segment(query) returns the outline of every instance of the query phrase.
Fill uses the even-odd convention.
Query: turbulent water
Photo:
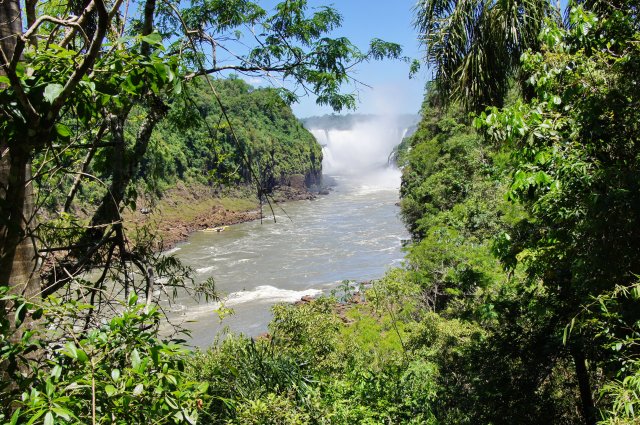
[[[175,249],[175,255],[196,270],[198,281],[214,277],[217,290],[225,294],[224,306],[235,312],[221,321],[215,310],[220,307],[220,303],[196,304],[185,299],[178,300],[171,315],[174,320],[185,321],[192,334],[192,345],[207,346],[214,340],[216,334],[225,328],[254,336],[266,331],[272,305],[279,302],[294,302],[304,296],[330,292],[344,280],[364,281],[381,277],[387,269],[402,262],[401,242],[408,237],[398,215],[398,190],[400,182],[400,171],[386,166],[386,158],[393,146],[399,142],[398,136],[374,141],[364,134],[359,138],[348,132],[336,132],[330,141],[325,141],[325,169],[333,173],[336,184],[330,194],[311,201],[301,201],[282,204],[275,212],[277,221],[265,220],[262,224],[258,221],[231,226],[221,233],[196,232],[188,241]],[[344,158],[342,149],[335,147],[333,143],[344,143],[345,139],[353,144],[372,148],[361,152],[360,159],[375,150],[376,162],[354,161],[357,166],[345,168],[336,158]]]

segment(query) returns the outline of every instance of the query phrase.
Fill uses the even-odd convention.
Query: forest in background
[[[638,293],[636,248],[637,140],[638,23],[635,4],[598,2],[570,6],[564,22],[553,6],[541,1],[527,16],[541,16],[538,26],[516,27],[521,45],[507,39],[475,40],[484,49],[509,49],[509,57],[491,57],[493,67],[470,68],[491,51],[463,51],[469,40],[455,47],[449,39],[438,40],[440,19],[450,10],[428,1],[418,18],[426,25],[433,20],[427,47],[433,64],[442,72],[428,88],[418,131],[400,147],[399,160],[403,170],[401,213],[413,236],[404,269],[395,270],[368,289],[345,283],[332,300],[322,299],[302,307],[277,307],[269,341],[232,340],[202,356],[213,365],[196,374],[226,390],[216,393],[221,399],[246,400],[227,413],[239,423],[345,423],[522,424],[637,423],[638,391]],[[262,359],[253,369],[244,358],[232,360],[228,353],[244,345],[240,352]],[[505,71],[501,86],[482,86],[496,68]],[[227,363],[247,374],[224,374]],[[457,69],[444,59],[460,53]],[[447,30],[463,32],[472,19]],[[491,27],[479,18],[474,25]]]
[[[187,353],[178,341],[163,340],[155,333],[161,316],[134,285],[121,311],[93,327],[87,318],[91,305],[82,300],[26,299],[6,289],[1,297],[9,312],[3,316],[0,351],[6,376],[1,390],[3,420],[10,423],[120,423],[305,424],[309,423],[520,424],[635,424],[640,400],[640,361],[638,349],[639,289],[638,184],[640,33],[637,2],[594,1],[569,4],[566,16],[546,1],[484,3],[428,1],[418,3],[415,22],[425,44],[426,58],[436,77],[427,87],[418,130],[399,149],[398,160],[403,169],[401,213],[413,237],[403,266],[368,286],[346,281],[331,295],[298,305],[276,305],[267,338],[228,337],[205,352]],[[153,264],[156,270],[178,278],[170,258]],[[76,332],[78,323],[87,324],[83,332]]]
[[[172,98],[167,116],[159,122],[149,141],[149,145],[130,183],[129,201],[134,202],[144,197],[152,204],[161,199],[165,193],[179,182],[186,186],[207,186],[224,193],[225,188],[244,186],[257,197],[260,190],[263,196],[270,195],[278,185],[288,185],[291,177],[298,175],[309,187],[320,183],[322,156],[321,147],[293,114],[290,108],[274,89],[263,88],[255,89],[236,76],[211,81],[226,110],[230,123],[224,122],[221,108],[207,87],[203,76],[184,84],[181,94]],[[35,181],[37,192],[48,191],[48,198],[41,213],[50,215],[64,208],[66,197],[73,186],[77,185],[78,207],[86,211],[97,208],[112,177],[111,163],[114,149],[97,150],[84,172],[92,177],[77,182],[73,174],[61,174],[59,180],[48,178]],[[140,124],[134,120],[124,128],[126,143],[132,147]],[[236,134],[243,142],[236,144],[230,131],[234,126]],[[71,168],[78,158],[69,157],[65,165]],[[43,157],[35,159],[38,164],[47,160]]]

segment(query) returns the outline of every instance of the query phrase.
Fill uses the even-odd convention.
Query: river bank
[[[290,202],[283,206],[287,215],[279,208],[274,208],[278,220],[251,221],[232,226],[222,232],[194,232],[187,241],[174,248],[173,253],[183,264],[193,269],[194,284],[198,285],[213,277],[222,302],[198,303],[186,296],[173,302],[170,316],[174,322],[181,323],[191,331],[190,346],[208,347],[218,333],[227,330],[255,337],[268,331],[273,305],[298,301],[303,296],[315,296],[341,288],[341,282],[380,279],[389,268],[402,264],[402,240],[407,238],[406,230],[398,215],[398,200],[399,172],[384,171],[389,179],[338,177],[331,194],[311,201]],[[221,307],[234,313],[221,319],[217,312]]]
[[[156,235],[155,249],[160,251],[173,248],[176,244],[186,241],[192,233],[209,228],[221,227],[256,220],[272,214],[267,203],[261,207],[253,187],[241,186],[222,190],[199,184],[186,185],[181,182],[166,192],[161,199],[152,203],[143,200],[136,211],[124,213],[124,219],[130,228],[146,228]],[[314,199],[316,195],[303,186],[280,186],[273,192],[272,199],[275,203]]]

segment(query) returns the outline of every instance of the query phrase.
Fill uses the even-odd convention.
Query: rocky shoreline
[[[164,199],[156,205],[142,208],[130,214],[128,218],[133,225],[138,227],[149,226],[157,235],[157,242],[155,248],[159,251],[171,249],[177,244],[186,241],[192,233],[206,229],[222,227],[255,220],[271,214],[268,204],[264,203],[261,211],[259,201],[247,189],[229,194],[224,195],[210,188],[178,186],[168,192]],[[270,198],[272,203],[315,199],[317,195],[306,188],[299,188],[288,186],[281,186],[276,189]]]

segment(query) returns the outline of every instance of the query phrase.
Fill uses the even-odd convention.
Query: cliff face
[[[303,128],[299,130],[301,135],[304,134],[304,137],[296,141],[295,144],[283,147],[282,156],[276,159],[274,165],[274,186],[280,186],[284,185],[294,187],[298,189],[311,189],[321,184],[322,176],[322,148],[309,132]]]
[[[285,186],[298,190],[310,190],[314,191],[321,186],[322,180],[322,171],[321,170],[309,170],[304,174],[298,173],[284,176],[270,188],[273,189]]]
[[[319,169],[313,169],[308,172],[305,176],[305,184],[307,188],[310,188],[316,186],[321,186],[322,182],[322,171],[321,164]]]

